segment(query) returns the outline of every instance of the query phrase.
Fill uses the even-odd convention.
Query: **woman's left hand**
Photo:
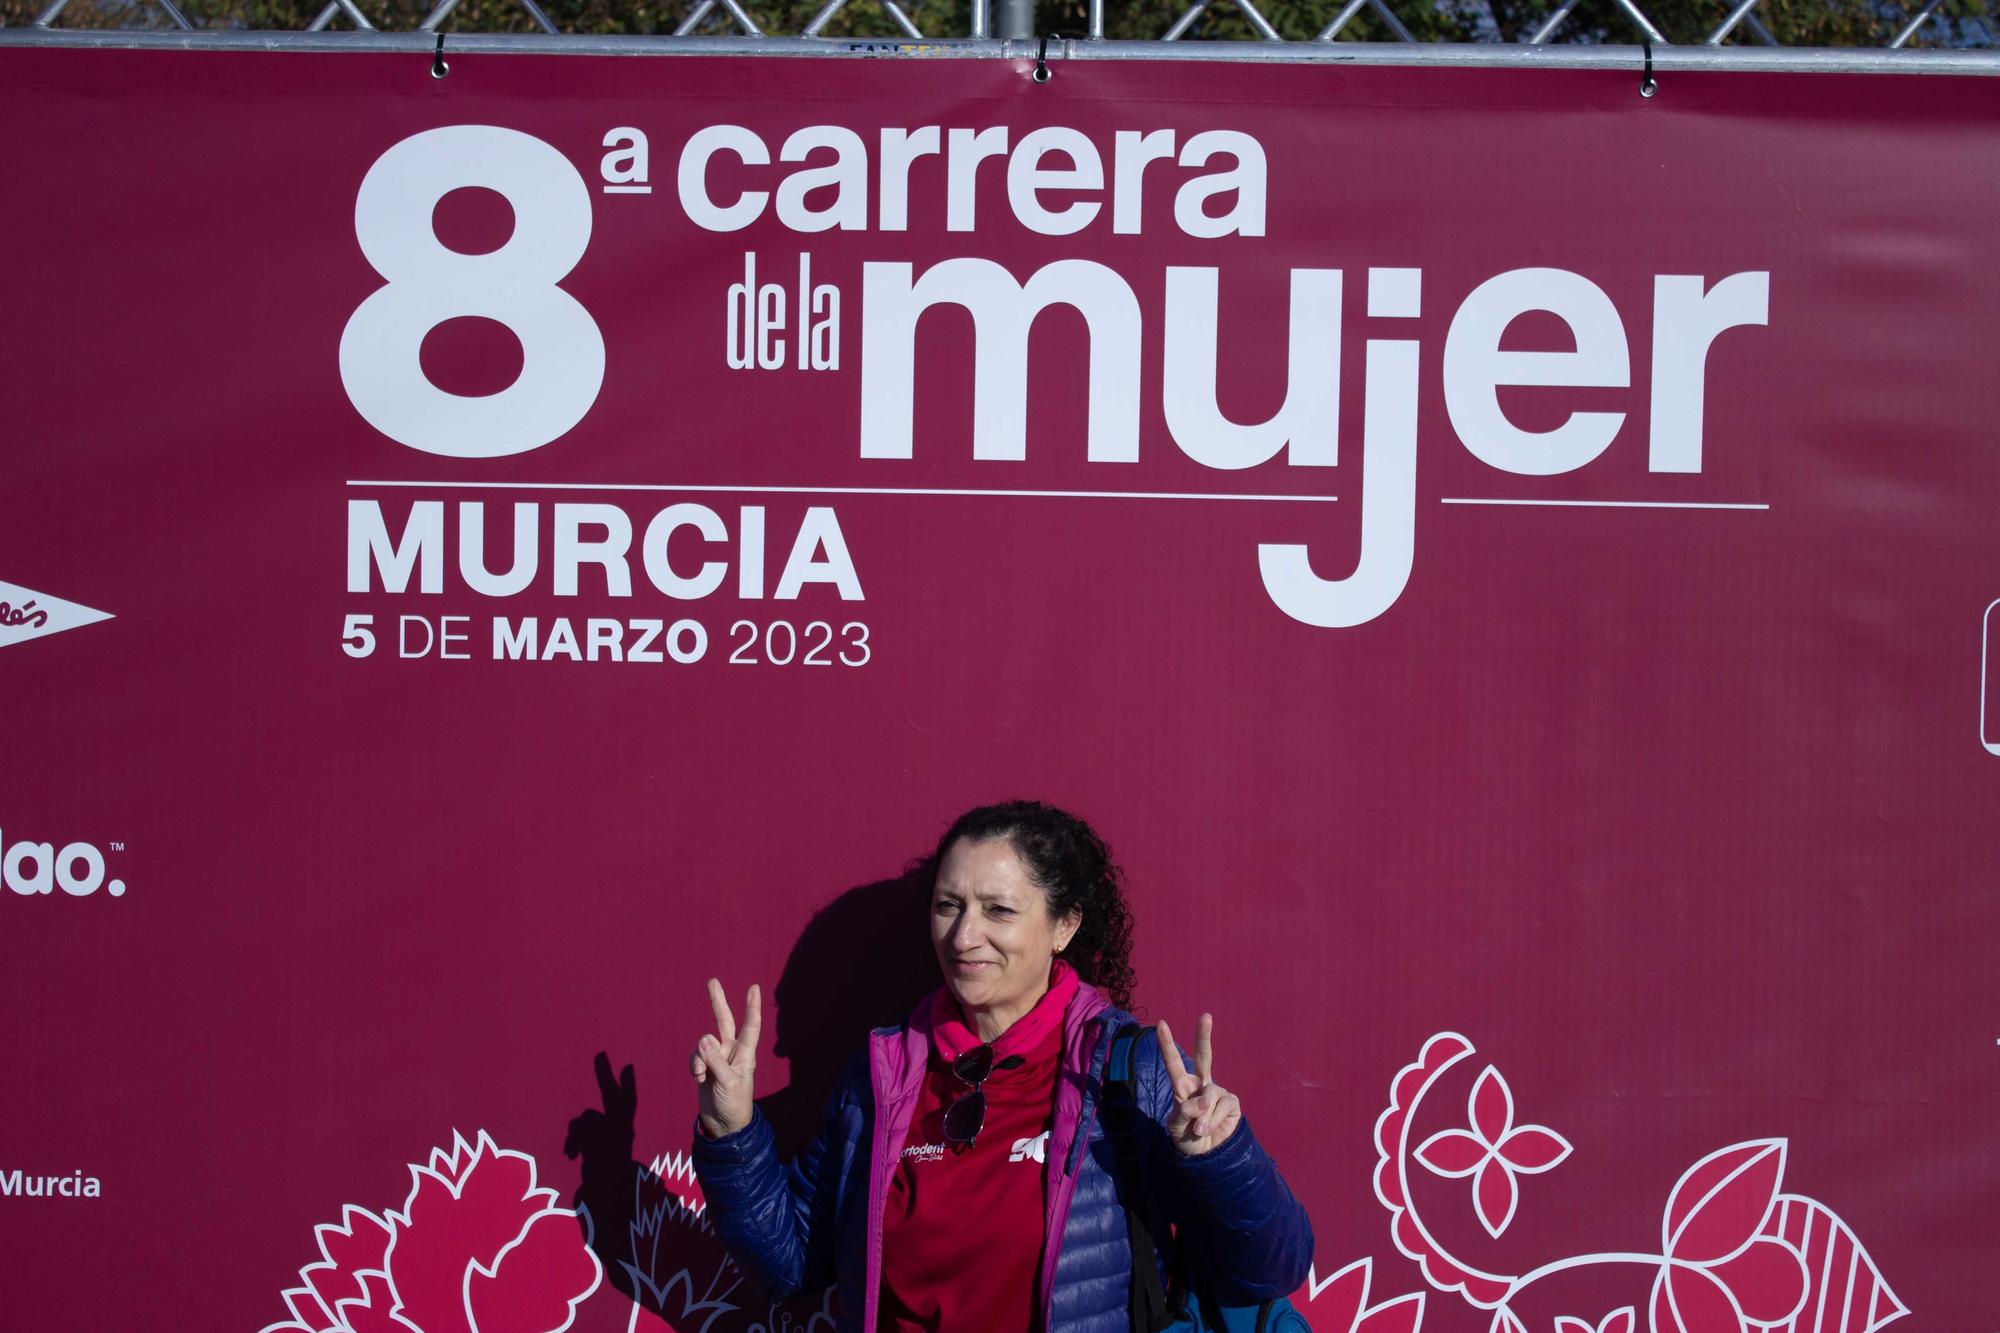
[[[1162,1021],[1154,1029],[1173,1088],[1175,1104],[1165,1127],[1175,1149],[1184,1155],[1199,1156],[1225,1143],[1242,1119],[1239,1099],[1212,1081],[1212,1015],[1205,1013],[1200,1017],[1194,1051],[1195,1069],[1191,1074],[1182,1060],[1167,1023]]]

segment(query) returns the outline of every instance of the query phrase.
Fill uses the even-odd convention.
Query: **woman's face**
[[[1052,956],[1073,937],[1081,917],[1051,918],[1047,899],[1007,840],[998,838],[979,841],[959,840],[951,845],[939,866],[931,907],[931,933],[940,968],[956,999],[969,1010],[997,1011],[1012,1019],[1026,1012],[1046,988]]]

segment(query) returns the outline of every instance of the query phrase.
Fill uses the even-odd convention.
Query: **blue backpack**
[[[1130,1311],[1132,1333],[1311,1333],[1310,1326],[1289,1299],[1283,1297],[1256,1305],[1226,1306],[1218,1304],[1199,1276],[1194,1258],[1177,1245],[1168,1290],[1162,1290],[1154,1240],[1151,1235],[1143,1202],[1146,1185],[1133,1129],[1138,1112],[1133,1055],[1134,1043],[1153,1030],[1128,1023],[1114,1037],[1107,1062],[1102,1107],[1103,1123],[1127,1187],[1123,1192],[1132,1259]]]

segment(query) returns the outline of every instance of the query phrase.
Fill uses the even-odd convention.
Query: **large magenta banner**
[[[1130,880],[1142,1016],[1186,1029],[1213,1011],[1217,1068],[1313,1217],[1317,1255],[1299,1307],[1334,1333],[1832,1333],[1992,1327],[2000,1193],[2000,274],[2000,84],[1971,79],[1750,74],[1559,71],[1059,62],[1045,84],[1013,61],[453,55],[442,79],[427,55],[64,51],[0,50],[5,139],[0,746],[0,1326],[430,1333],[829,1329],[831,1296],[766,1302],[716,1244],[688,1158],[705,979],[766,987],[765,1111],[796,1146],[848,1054],[937,983],[911,865],[966,806],[1029,795],[1079,811],[1108,837]]]

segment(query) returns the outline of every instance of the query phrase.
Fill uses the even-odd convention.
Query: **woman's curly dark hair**
[[[975,808],[957,817],[939,841],[932,864],[933,874],[955,842],[1005,839],[1025,866],[1031,879],[1046,895],[1051,916],[1059,919],[1073,910],[1080,912],[1080,926],[1061,954],[1083,980],[1101,988],[1120,1009],[1131,1010],[1135,976],[1130,960],[1133,918],[1123,893],[1123,876],[1104,840],[1083,820],[1058,808],[1036,801],[1018,800]]]

